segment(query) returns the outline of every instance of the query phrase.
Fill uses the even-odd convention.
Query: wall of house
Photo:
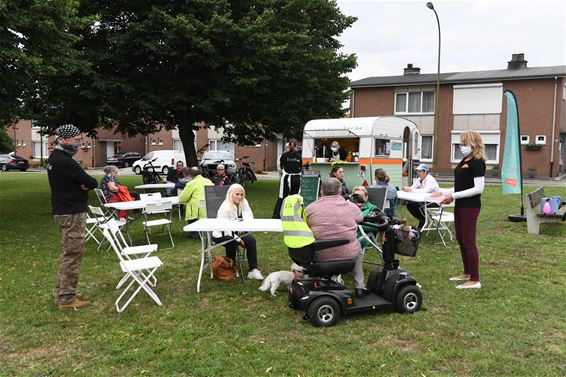
[[[510,90],[515,94],[519,111],[519,117],[520,135],[530,135],[530,143],[535,143],[535,139],[537,135],[546,135],[546,145],[543,145],[541,150],[537,151],[527,151],[524,145],[521,146],[523,171],[523,174],[527,174],[528,168],[537,168],[537,175],[544,176],[549,176],[550,172],[550,160],[554,90],[554,79],[547,79],[545,80],[530,80],[512,81],[504,82],[504,90]],[[505,135],[507,105],[504,106],[500,124],[501,132],[501,156],[503,156]],[[555,143],[555,161],[558,162],[558,143]],[[558,170],[558,163],[556,163],[553,169],[553,176],[557,174]],[[558,135],[554,135],[556,140]]]

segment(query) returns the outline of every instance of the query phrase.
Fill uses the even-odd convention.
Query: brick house
[[[434,131],[436,74],[421,74],[419,69],[410,64],[404,70],[404,74],[400,76],[370,77],[352,82],[351,116],[358,117],[389,115],[402,116],[416,123],[420,131],[421,161],[432,165],[435,171],[451,171],[461,158],[459,151],[459,135],[465,129],[476,129],[482,136],[488,156],[488,169],[502,162],[505,137],[506,115],[506,102],[503,95],[504,90],[512,90],[518,100],[523,174],[531,167],[536,167],[538,176],[555,176],[566,172],[566,66],[537,67],[528,68],[523,54],[514,54],[506,69],[498,70],[447,73],[440,73],[440,84],[438,136],[438,161],[433,161],[434,151]],[[537,151],[526,150],[526,144],[538,144],[542,147]]]
[[[83,135],[83,146],[74,158],[87,167],[99,167],[104,166],[107,158],[118,152],[137,152],[143,155],[155,150],[174,149],[184,150],[177,130],[163,130],[147,136],[138,135],[130,138],[127,134],[116,133],[112,130],[99,129],[96,138],[91,138]],[[282,152],[284,143],[282,138],[278,138],[277,141],[268,141],[260,143],[255,146],[246,147],[231,143],[222,143],[223,134],[213,129],[200,128],[196,135],[195,147],[198,153],[196,157],[200,158],[205,150],[210,150],[224,149],[232,151],[237,159],[249,156],[246,160],[257,170],[277,170],[277,158]],[[42,158],[46,159],[51,151],[54,138],[40,135],[40,128],[35,126],[32,121],[22,119],[7,129],[8,134],[14,140],[16,154],[28,159],[32,165],[40,165]]]

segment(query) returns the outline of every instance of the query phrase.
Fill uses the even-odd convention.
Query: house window
[[[153,139],[152,137],[151,141],[151,145],[156,145],[156,139]]]
[[[546,135],[536,135],[536,144],[542,145],[546,145]]]
[[[521,135],[520,138],[520,144],[523,145],[529,144],[530,140],[530,136],[528,135]]]
[[[421,159],[423,160],[427,160],[432,161],[433,151],[433,136],[431,135],[422,135],[421,140]]]
[[[487,156],[487,163],[499,163],[500,139],[500,131],[479,131],[480,134],[484,143],[485,149]],[[460,137],[461,131],[452,131],[452,142],[451,163],[459,163],[464,156],[460,152]]]
[[[210,151],[214,151],[218,150],[218,140],[213,139],[209,139],[208,144],[208,150]]]
[[[40,158],[42,150],[41,149],[41,142],[33,142],[33,157],[36,158]],[[49,143],[45,142],[43,144],[43,157],[47,157],[49,156],[48,151],[48,144]]]
[[[375,155],[378,156],[389,156],[390,154],[390,140],[380,139],[375,139]]]
[[[159,140],[159,145],[163,145],[164,143],[164,141],[161,137]]]
[[[419,92],[396,92],[395,97],[395,114],[431,113],[434,113],[434,91],[421,91]]]

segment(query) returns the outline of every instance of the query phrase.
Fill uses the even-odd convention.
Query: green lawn
[[[50,216],[50,192],[45,174],[0,173],[0,375],[50,375],[119,376],[126,375],[253,376],[257,375],[316,376],[382,375],[393,376],[566,376],[566,223],[543,225],[540,236],[527,234],[526,223],[508,223],[505,215],[518,212],[520,203],[518,195],[502,196],[500,186],[488,186],[483,196],[483,207],[479,223],[482,290],[456,290],[448,278],[462,271],[460,257],[455,243],[445,249],[425,237],[415,258],[402,258],[402,266],[412,272],[423,288],[423,309],[412,315],[383,311],[344,318],[333,328],[313,328],[298,312],[288,309],[284,291],[275,298],[258,290],[259,282],[220,282],[204,277],[202,293],[196,293],[200,243],[186,238],[177,219],[175,226],[175,248],[157,251],[165,266],[158,271],[157,292],[165,306],[159,307],[142,292],[120,316],[113,307],[118,294],[114,287],[122,275],[115,255],[88,242],[79,285],[80,294],[93,302],[93,306],[82,311],[60,312],[53,302],[59,247],[59,233]],[[279,234],[259,234],[258,239],[260,268],[264,274],[289,267],[291,263]],[[249,186],[248,196],[256,217],[270,217],[278,182],[261,181]],[[132,187],[142,181],[139,177],[121,177],[122,182]],[[566,196],[564,188],[546,187],[545,193]],[[139,223],[134,228],[134,241],[144,242]],[[164,247],[168,247],[166,236],[157,240]]]

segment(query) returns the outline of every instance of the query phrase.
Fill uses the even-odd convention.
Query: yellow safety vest
[[[302,196],[296,194],[288,196],[284,199],[281,211],[281,218],[285,245],[290,248],[299,248],[314,243],[315,239],[309,227],[306,222],[306,215]]]

